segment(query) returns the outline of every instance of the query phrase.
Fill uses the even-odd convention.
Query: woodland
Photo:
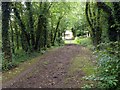
[[[1,67],[1,71],[3,74],[3,81],[4,79],[4,74],[18,67],[22,64],[29,61],[34,61],[34,58],[40,57],[50,50],[63,47],[64,51],[58,50],[55,55],[57,57],[63,59],[62,63],[67,62],[64,58],[70,57],[70,60],[75,53],[75,55],[79,52],[86,58],[90,56],[85,53],[89,52],[85,49],[83,54],[82,52],[82,48],[88,48],[92,54],[95,58],[95,71],[89,75],[85,75],[84,79],[89,83],[85,84],[84,86],[80,86],[80,88],[100,88],[108,90],[120,90],[120,2],[102,2],[99,0],[89,0],[91,1],[81,2],[26,2],[1,2],[1,7],[0,11],[1,15],[0,20],[1,18],[0,41],[0,46],[1,50],[0,51]],[[73,34],[74,39],[70,40],[64,40],[66,30],[70,30]],[[83,62],[86,64],[83,59],[79,57],[79,59],[84,61],[78,61],[74,66],[80,65],[79,62]],[[50,62],[54,63],[51,58],[53,53],[51,53],[47,59],[51,60]],[[46,62],[44,62],[45,65],[50,65]],[[68,42],[71,40],[72,44]],[[86,73],[91,71],[89,69]],[[58,78],[56,76],[52,78]],[[67,52],[65,53],[62,55],[63,52]],[[52,70],[52,65],[50,69]],[[90,68],[88,64],[88,68]],[[73,66],[71,70],[73,70]],[[29,63],[25,64],[28,65]],[[79,49],[79,51],[76,50]],[[61,55],[61,57],[58,56]],[[67,55],[69,56],[64,56]],[[84,67],[83,70],[84,72]]]

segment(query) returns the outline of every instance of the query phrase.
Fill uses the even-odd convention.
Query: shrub
[[[17,53],[12,55],[13,57],[12,58],[12,62],[5,62],[4,57],[2,61],[2,66],[1,70],[2,72],[10,70],[18,66],[19,64],[28,60],[30,60],[35,57],[41,54],[36,52],[31,53],[27,53],[21,50],[17,52],[15,52]],[[42,55],[42,52],[41,53]]]
[[[85,47],[87,47],[91,49],[93,48],[92,42],[90,37],[76,37],[75,40],[75,42]]]
[[[108,43],[101,43],[99,46],[98,44],[99,50],[96,50],[95,53],[97,57],[98,62],[97,73],[95,75],[87,77],[85,77],[85,79],[90,80],[91,80],[97,83],[97,84],[94,85],[94,87],[103,89],[104,88],[106,90],[120,90],[120,76],[119,78],[120,74],[120,46],[119,48],[120,44],[119,42],[110,42]]]
[[[8,63],[3,63],[2,66],[2,71],[7,71],[12,69],[18,66],[18,64],[14,62],[10,62]]]
[[[101,88],[106,88],[111,89],[111,88],[115,90],[115,89],[119,88],[120,80],[119,76],[120,74],[120,60],[119,56],[120,54],[119,50],[120,50],[119,44],[120,44],[119,42],[111,42],[109,43],[102,43],[97,47],[100,47],[101,50],[99,51],[97,51],[98,67],[98,72],[96,78],[98,78],[99,82],[98,86]]]

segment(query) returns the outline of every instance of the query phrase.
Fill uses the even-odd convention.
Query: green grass
[[[24,52],[20,47],[20,50],[17,50],[15,56],[13,53],[12,58],[12,62],[8,63],[5,63],[3,59],[2,64],[2,68],[1,67],[0,70],[2,69],[2,70],[3,72],[8,71],[11,69],[15,69],[14,68],[19,66],[21,64],[25,62],[30,61],[30,60],[35,58],[36,57],[40,56],[46,52],[47,51],[52,50],[50,49],[55,50],[58,48],[58,46],[54,46],[50,48],[48,48],[45,50],[41,50],[41,52],[36,52],[28,53]],[[47,64],[47,62],[44,62],[44,64]],[[59,46],[59,47],[63,47],[64,46]]]
[[[81,82],[80,86],[78,86],[83,88],[87,85],[91,85],[90,86],[94,85],[95,82],[91,80],[86,80],[86,77],[92,76],[92,75],[96,74],[96,67],[95,60],[93,59],[95,59],[93,55],[92,57],[92,52],[87,48],[83,47],[81,51],[81,54],[77,55],[77,57],[73,58],[68,72],[69,75],[75,76],[77,72],[78,74],[78,72],[82,74],[83,74],[83,76],[77,79],[77,80]],[[71,80],[67,80],[70,78],[66,78],[66,82],[70,81]]]
[[[89,55],[88,57],[86,57],[82,55],[80,56],[76,56],[78,57],[74,58],[72,64],[70,68],[70,73],[72,74],[76,72],[77,71],[83,71],[86,75],[87,76],[92,75],[90,74],[94,74],[95,68],[94,70],[95,66],[93,64],[92,60],[91,62]]]
[[[64,40],[64,43],[67,44],[79,44],[74,40]]]
[[[93,48],[92,41],[90,37],[76,37],[75,39],[75,43],[76,43],[83,46],[88,48],[91,49]]]
[[[67,44],[76,44],[84,46],[84,47],[93,48],[92,41],[90,37],[77,37],[73,40],[64,40],[64,43]]]
[[[17,76],[21,73],[27,69],[32,65],[38,62],[42,56],[37,56],[39,57],[32,58],[26,61],[21,63],[19,61],[19,66],[17,66],[17,67],[12,69],[8,71],[3,72],[2,75],[2,82],[4,83]]]
[[[17,62],[18,63],[26,61],[39,55],[41,54],[38,52],[34,52],[29,54],[21,50],[22,51],[18,51],[20,52],[16,55],[13,55],[13,61]]]
[[[3,59],[2,64],[2,71],[4,72],[14,68],[18,66],[24,62],[28,61],[40,55],[42,53],[36,52],[34,52],[29,54],[23,51],[24,50],[21,50],[17,51],[17,52],[14,56],[13,54],[12,60],[13,61],[9,63],[5,63]]]

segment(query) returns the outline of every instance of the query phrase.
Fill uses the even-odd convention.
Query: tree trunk
[[[116,23],[117,35],[117,40],[120,41],[120,27],[119,29],[120,25],[120,2],[113,2],[113,6],[114,10]]]
[[[59,17],[57,24],[55,31],[55,32],[53,39],[52,44],[54,47],[54,45],[56,38],[57,34],[60,22],[62,18],[63,17]]]
[[[99,26],[99,22],[100,14],[99,16],[100,12],[98,8],[98,12],[91,11],[90,6],[90,2],[86,2],[86,7],[85,11],[86,15],[86,18],[90,26],[91,30],[91,35],[93,43],[93,44],[96,48],[99,43],[100,43],[101,39],[101,33],[102,33]],[[93,16],[94,18],[97,12],[98,14],[97,19],[93,19]],[[93,12],[93,13],[92,14],[92,12]]]
[[[26,28],[22,21],[19,13],[18,12],[17,8],[16,7],[12,8],[14,9],[14,12],[16,16],[18,21],[18,25],[21,27],[22,33],[22,34],[24,37],[24,38],[23,42],[26,41],[27,43],[27,45],[25,45],[27,49],[31,49],[30,48],[30,35],[27,33]],[[24,44],[25,43],[23,43],[23,44]],[[27,51],[28,51],[29,50],[27,50]],[[23,37],[22,37],[22,38],[23,38]]]
[[[107,13],[109,17],[108,18],[108,26],[109,24],[108,32],[109,40],[112,41],[117,41],[117,35],[118,37],[117,33],[116,26],[114,28],[115,23],[115,19],[113,15],[111,7],[110,7],[103,2],[97,2],[98,9],[99,8],[103,10],[103,11]]]
[[[48,47],[47,46],[47,39],[48,35],[47,28],[47,19],[48,18],[44,17],[44,22],[45,20],[44,25],[44,48]]]
[[[14,33],[12,25],[12,21],[10,19],[10,23],[11,35],[11,43],[12,53],[15,54],[15,50],[14,47],[15,49],[14,44]]]
[[[2,2],[2,51],[4,54],[4,58],[6,61],[4,62],[12,62],[12,56],[10,44],[9,35],[8,31],[9,29],[9,25],[10,11],[10,2]]]
[[[19,36],[20,34],[18,30],[17,24],[16,22],[15,24],[16,20],[15,18],[14,25],[15,31],[16,43],[17,50],[19,50]]]
[[[32,46],[32,50],[34,50],[35,39],[34,38],[34,29],[33,25],[34,25],[33,19],[32,8],[31,2],[26,2],[27,9],[29,12],[28,16],[29,18],[28,22],[29,20],[28,24],[29,22],[30,32],[31,42]]]
[[[36,33],[36,40],[34,49],[37,50],[39,50],[37,49],[42,47],[42,39],[43,41],[42,36],[43,33],[42,32],[44,28],[43,27],[43,23],[42,25],[43,21],[43,18],[42,20],[43,16],[44,15],[40,15],[38,19],[38,23]],[[41,40],[41,41],[40,42],[40,40]]]

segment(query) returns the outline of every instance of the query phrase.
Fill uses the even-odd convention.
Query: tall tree
[[[86,17],[91,29],[91,35],[93,42],[94,46],[98,47],[97,46],[99,43],[100,45],[101,39],[101,34],[102,32],[100,28],[100,22],[99,24],[100,20],[100,9],[98,8],[95,9],[97,10],[93,10],[93,8],[94,7],[90,7],[91,3],[90,2],[86,2],[86,10],[85,8]],[[96,6],[96,4],[93,4],[93,6]],[[90,9],[92,8],[92,10]]]
[[[21,40],[23,49],[25,49],[25,51],[28,51],[30,48],[30,36],[27,31],[25,25],[22,20],[20,16],[20,14],[16,6],[16,2],[15,5],[13,7],[14,12],[18,22],[18,24],[21,29],[21,36],[22,42]]]
[[[120,27],[119,29],[120,25],[120,2],[113,2],[113,5],[115,17],[116,25],[117,35],[117,37],[118,35],[117,40],[120,41]]]
[[[12,56],[10,44],[9,36],[8,29],[9,31],[9,26],[10,12],[10,7],[11,3],[9,2],[2,2],[2,51],[4,54],[4,58],[6,61],[7,62],[11,62],[12,60]]]
[[[30,31],[31,45],[33,51],[34,49],[34,45],[35,41],[34,34],[34,29],[33,24],[34,26],[33,17],[33,12],[31,11],[33,11],[32,7],[31,2],[26,2],[26,4],[28,12],[28,16],[29,18],[28,23]]]
[[[118,37],[116,26],[115,19],[112,8],[106,4],[104,3],[106,2],[97,2],[98,9],[99,7],[101,9],[108,14],[108,26],[109,24],[108,30],[109,40],[112,41],[117,41],[117,37]]]

